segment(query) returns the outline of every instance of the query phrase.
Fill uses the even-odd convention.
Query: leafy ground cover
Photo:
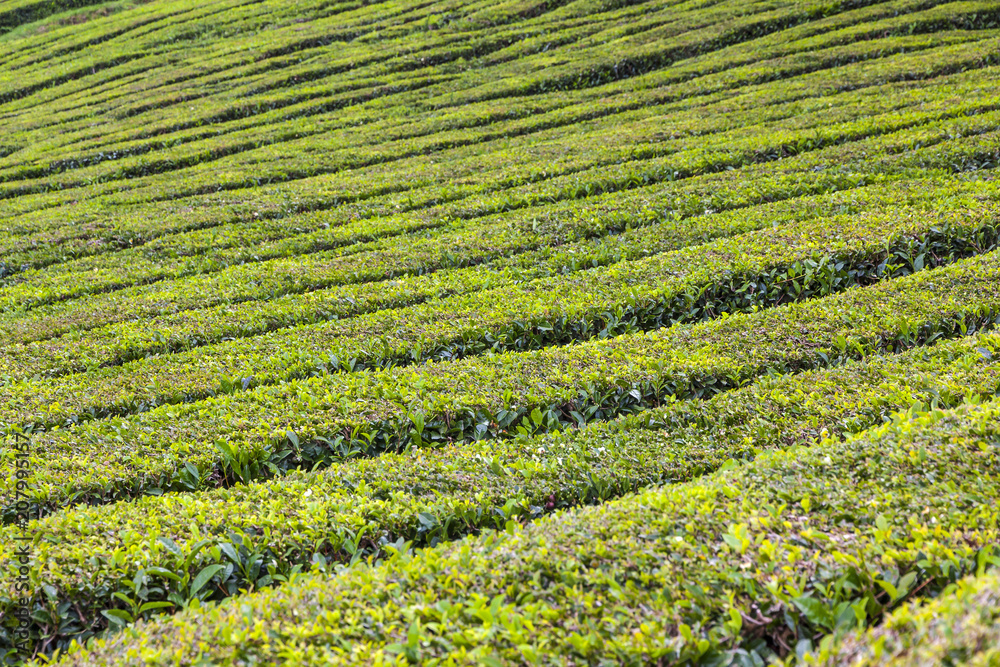
[[[794,1],[606,0],[299,2],[140,0],[0,0],[0,431],[0,659],[6,664],[643,664],[928,664],[947,659],[989,664],[1000,548],[996,511],[1000,338],[1000,95],[1000,6],[989,0]]]

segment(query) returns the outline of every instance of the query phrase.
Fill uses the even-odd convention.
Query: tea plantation
[[[889,0],[0,0],[0,665],[786,665],[1000,665],[1000,0]]]

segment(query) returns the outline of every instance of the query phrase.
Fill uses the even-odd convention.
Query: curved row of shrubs
[[[569,507],[606,501],[649,485],[681,482],[773,449],[805,443],[825,433],[838,438],[861,431],[918,402],[946,407],[1000,394],[1000,336],[983,334],[903,353],[848,363],[841,367],[767,379],[704,401],[678,402],[622,419],[546,434],[547,428],[568,426],[560,414],[537,411],[510,424],[514,439],[468,442],[338,463],[318,472],[295,471],[267,482],[197,492],[204,479],[194,470],[186,470],[191,493],[173,493],[95,508],[68,508],[36,523],[4,526],[0,539],[4,554],[15,554],[18,535],[34,536],[32,578],[51,588],[36,587],[30,597],[33,612],[41,619],[34,629],[37,644],[62,645],[111,625],[282,582],[314,566],[353,563],[389,553],[401,541],[424,547],[484,529],[503,529],[509,520],[530,520]],[[0,616],[22,601],[9,586],[0,590]]]
[[[487,355],[417,366],[324,375],[178,405],[168,404],[140,414],[102,419],[36,434],[32,455],[32,503],[57,506],[80,501],[100,502],[141,495],[155,489],[184,488],[191,470],[216,481],[259,478],[286,468],[419,445],[474,440],[501,435],[534,410],[565,415],[568,421],[586,421],[651,407],[668,400],[707,397],[770,373],[786,373],[879,353],[896,351],[942,338],[961,336],[995,325],[1000,312],[1000,254],[996,251],[943,267],[814,300],[654,331],[601,338],[565,347]],[[0,487],[5,520],[13,520],[16,500],[14,481]],[[4,460],[0,468],[12,473],[14,460]]]
[[[765,453],[752,462],[687,483],[653,489],[597,506],[559,513],[523,527],[510,520],[504,530],[412,553],[401,543],[395,556],[373,565],[361,562],[337,575],[305,574],[282,586],[244,595],[220,606],[194,603],[174,617],[146,622],[93,643],[87,651],[73,648],[57,664],[268,664],[388,664],[441,660],[457,664],[563,664],[567,659],[596,664],[752,664],[811,649],[827,633],[870,623],[911,596],[930,596],[966,576],[1000,564],[997,501],[1000,497],[1000,460],[998,456],[1000,405],[995,402],[948,411],[909,410],[889,423],[844,441],[830,437],[815,445]]]

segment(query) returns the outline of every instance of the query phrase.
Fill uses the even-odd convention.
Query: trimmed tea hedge
[[[652,484],[681,482],[716,469],[728,461],[750,459],[762,451],[808,442],[824,433],[839,437],[861,431],[918,401],[946,407],[1000,393],[1000,336],[990,334],[948,342],[896,356],[878,357],[838,368],[770,379],[699,402],[682,402],[620,420],[531,438],[553,415],[533,414],[522,420],[515,440],[476,442],[334,464],[320,472],[294,472],[266,483],[193,494],[170,494],[102,507],[67,509],[25,529],[35,536],[33,579],[56,590],[35,589],[32,608],[43,618],[34,629],[41,639],[63,645],[112,623],[185,607],[194,599],[212,599],[281,582],[313,564],[353,562],[379,554],[402,540],[417,546],[431,545],[483,528],[503,528],[508,521],[532,519],[571,506],[601,502]],[[8,525],[0,535],[1,553],[15,554],[18,530]],[[10,587],[0,592],[0,616],[12,610],[19,598]],[[187,481],[195,491],[203,480],[191,470]],[[52,609],[52,598],[67,604]]]
[[[566,660],[604,664],[699,663],[768,659],[840,627],[849,627],[875,619],[910,595],[933,593],[967,574],[1000,563],[997,504],[1000,493],[1000,403],[949,411],[912,412],[847,442],[827,438],[818,446],[766,453],[747,465],[699,480],[545,518],[522,529],[512,520],[505,530],[411,554],[402,546],[396,556],[374,566],[360,563],[336,576],[307,574],[279,588],[248,594],[221,606],[194,604],[172,618],[147,622],[93,644],[88,651],[74,649],[57,664],[340,664],[395,664],[408,661],[448,660],[453,664],[562,664]]]
[[[350,371],[429,359],[463,357],[483,351],[522,350],[711,318],[720,313],[750,312],[782,303],[826,295],[932,267],[996,248],[1000,239],[1000,206],[979,201],[975,208],[962,210],[951,203],[943,212],[894,208],[890,217],[882,214],[827,218],[753,232],[680,251],[579,272],[433,300],[422,304],[317,326],[304,326],[264,336],[54,379],[7,385],[5,406],[0,407],[0,422],[13,423],[78,421],[81,417],[101,417],[152,408],[161,403],[189,401],[340,369],[332,360],[350,360]],[[11,376],[31,376],[32,367],[10,368]],[[74,359],[91,365],[78,348],[73,349]],[[236,382],[229,374],[238,369],[243,378]],[[382,340],[373,349],[371,339]]]
[[[1000,163],[1000,6],[993,0],[454,0],[71,0],[0,0],[0,551],[0,665],[14,667],[155,614],[181,614],[129,628],[65,659],[98,663],[427,663],[730,664],[757,667],[765,661],[887,659],[926,636],[931,657],[983,636],[986,621],[942,643],[933,624],[878,639],[867,631],[905,600],[955,594],[958,579],[997,563],[995,416],[998,381],[1000,294],[997,169]]]
[[[557,173],[526,189],[529,202],[518,202],[518,191],[504,190],[502,197],[484,197],[480,214],[524,206],[533,199],[572,199],[661,181],[683,179],[760,162],[766,163],[791,154],[818,152],[818,158],[829,161],[832,156],[819,148],[855,143],[870,136],[876,144],[887,143],[898,151],[900,142],[922,144],[920,154],[927,152],[925,146],[996,128],[998,98],[992,96],[967,102],[961,93],[945,87],[946,99],[905,100],[907,105],[921,104],[920,110],[904,114],[899,109],[854,120],[851,113],[841,114],[851,120],[837,124],[830,109],[815,113],[802,130],[767,128],[745,137],[749,128],[712,138],[696,131],[697,137],[682,139],[679,148],[666,141],[643,142],[634,129],[617,127],[613,130],[641,143],[637,147],[626,145],[601,158],[615,165],[593,164],[594,157],[582,147],[608,142],[615,145],[623,143],[618,136],[574,136],[568,147],[554,141],[543,148],[584,155],[578,159],[564,158],[565,177]],[[142,250],[119,262],[116,254],[70,262],[46,272],[27,271],[12,285],[0,290],[0,308],[14,312],[85,295],[182,275],[192,269],[162,269]],[[333,246],[444,225],[452,215],[475,203],[462,200],[458,204],[401,218],[377,219],[348,228],[312,234],[313,247],[307,245],[298,252],[313,252]],[[467,170],[482,171],[475,162],[457,170],[445,157],[437,155],[434,169],[440,173],[443,161],[455,178]],[[891,162],[912,163],[918,155],[891,156]],[[478,179],[494,183],[498,174],[479,174]],[[862,162],[846,148],[849,158],[837,162]],[[930,156],[920,164],[926,170],[935,164]],[[501,159],[493,152],[483,151],[494,164]],[[286,221],[288,225],[304,224],[297,215]],[[79,272],[90,274],[87,283],[79,282]],[[139,241],[131,234],[124,235],[129,244]],[[207,263],[209,272],[223,257]],[[880,171],[891,173],[894,169],[887,164]],[[315,216],[304,225],[317,225]],[[533,212],[535,216],[547,214],[545,210]],[[283,291],[300,291],[287,285]],[[648,127],[650,117],[640,124]],[[33,248],[39,240],[29,239]],[[902,104],[893,100],[888,107]],[[245,242],[253,244],[252,234]]]
[[[708,397],[766,374],[791,372],[873,354],[896,351],[942,338],[964,335],[995,324],[1000,314],[1000,254],[996,251],[944,267],[811,301],[688,325],[530,352],[493,355],[386,370],[331,374],[180,405],[165,405],[141,414],[100,420],[36,435],[32,456],[34,502],[60,504],[135,496],[151,490],[177,488],[188,464],[203,474],[248,480],[288,467],[424,444],[481,439],[501,434],[534,410],[564,414],[567,421],[591,419],[656,406],[667,400]],[[14,484],[6,481],[1,496],[7,520],[13,516]],[[7,458],[1,468],[12,471],[13,459]],[[373,340],[375,348],[388,341]]]

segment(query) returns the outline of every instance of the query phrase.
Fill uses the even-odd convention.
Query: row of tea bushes
[[[831,437],[812,447],[769,452],[748,464],[686,483],[654,489],[597,506],[558,513],[522,528],[511,520],[505,530],[411,553],[401,544],[395,556],[371,565],[361,562],[335,576],[306,574],[280,587],[248,594],[221,606],[193,603],[174,617],[146,622],[91,644],[88,651],[76,646],[56,664],[176,664],[252,662],[256,664],[397,664],[408,661],[448,660],[451,664],[562,664],[566,659],[599,664],[753,664],[809,647],[824,634],[876,620],[908,597],[931,595],[966,575],[999,564],[997,502],[1000,497],[1000,403],[942,411],[909,410],[887,424],[844,441]]]
[[[116,241],[114,236],[108,236],[107,240],[113,245],[109,246],[104,244],[89,244],[82,241],[87,237],[80,237],[81,241],[78,247],[74,251],[73,246],[65,248],[65,251],[71,255],[78,250],[86,250],[88,253],[96,249],[99,251],[102,247],[106,248],[110,247],[121,247],[118,241]],[[128,243],[133,243],[137,240],[134,232],[122,235],[126,239]],[[178,180],[174,177],[170,177],[165,183],[169,188],[172,185],[176,186]],[[173,197],[179,196],[175,187],[172,193]],[[58,225],[60,220],[58,216],[54,218],[54,223]],[[79,199],[79,195],[71,195],[71,199],[75,200]],[[527,119],[527,122],[537,122],[532,119]],[[11,262],[13,266],[18,266],[19,264]],[[18,201],[24,200],[26,198],[21,197]],[[217,171],[217,168],[213,167],[213,171]],[[281,155],[286,155],[286,152],[282,152]],[[785,96],[789,95],[786,91]],[[132,187],[131,183],[128,187]],[[47,262],[51,260],[43,260]],[[55,254],[53,257],[57,257]]]
[[[591,145],[608,141],[609,137],[572,136],[573,146],[533,146],[530,152],[545,154],[549,148],[566,153],[561,165],[573,176],[561,179],[547,179],[543,186],[557,199],[573,199],[667,179],[674,180],[777,159],[783,155],[854,142],[862,138],[889,135],[895,147],[908,128],[922,128],[921,137],[927,134],[927,123],[950,136],[974,133],[978,127],[993,127],[997,99],[986,96],[964,104],[962,91],[941,87],[942,100],[929,95],[886,103],[891,110],[877,115],[868,103],[863,107],[873,114],[862,119],[839,122],[838,114],[826,107],[795,122],[805,127],[792,129],[763,124],[758,133],[745,126],[737,131],[738,142],[726,131],[717,136],[701,136],[643,144],[641,137],[635,137],[637,144],[610,140],[612,144],[623,144],[620,149],[603,151],[599,160]],[[178,262],[172,253],[191,254],[182,248],[168,249],[166,261],[150,256],[146,247],[129,253],[109,253],[18,276],[16,282],[0,291],[0,305],[6,309],[29,308],[68,298],[184,275],[192,269],[171,272],[170,267]],[[362,221],[345,230],[339,225],[328,231],[315,231],[311,236],[312,245],[297,243],[297,255],[365,239],[445,224],[453,217],[466,217],[469,203],[463,198],[455,204],[428,211],[420,210],[406,217]],[[236,257],[211,257],[208,270],[231,263]],[[858,109],[848,105],[842,118],[851,119]],[[613,130],[631,136],[637,134],[632,126]],[[511,205],[493,206],[480,213],[511,209]],[[624,160],[630,173],[624,179],[618,162]],[[247,247],[236,251],[246,257],[258,257]],[[208,240],[215,238],[214,228],[199,236]],[[316,224],[314,215],[306,217],[306,229]],[[581,172],[572,153],[578,153],[585,171]],[[478,158],[496,162],[496,155],[488,153]],[[659,131],[644,118],[647,132]],[[287,224],[298,224],[299,215],[285,220]],[[518,193],[501,190],[504,200]],[[616,166],[600,168],[601,162],[610,162]],[[37,238],[24,240],[36,248]],[[253,234],[242,242],[253,244]],[[87,275],[87,281],[80,281],[81,271]],[[535,156],[518,161],[521,166]],[[191,264],[190,260],[182,260],[182,266]]]
[[[825,192],[856,186],[870,180],[912,177],[923,169],[939,174],[946,169],[977,169],[998,159],[994,133],[983,134],[984,128],[992,128],[989,118],[980,115],[960,119],[944,127],[927,128],[910,138],[906,131],[783,160],[773,169],[766,165],[740,172],[726,172],[714,177],[668,184],[661,190],[652,189],[653,206],[669,206],[670,212],[686,217],[707,210],[723,210],[750,205],[776,197],[783,198],[814,192]],[[195,290],[194,300],[189,306],[180,301],[184,292],[159,295],[155,292],[173,285],[136,288],[123,292],[111,308],[104,307],[103,316],[144,299],[160,304],[158,310],[144,311],[146,316],[186,308],[253,299],[259,268],[251,264],[180,281]],[[76,273],[48,275],[43,273],[38,281],[16,284],[0,291],[15,309],[25,295],[30,303],[56,298],[61,289],[76,291],[100,288],[100,280],[82,282]],[[272,296],[317,289],[338,281],[336,276],[325,278],[324,254],[310,258],[323,268],[316,277],[297,269],[287,276],[279,270],[284,263],[295,265],[294,260],[284,259],[263,263],[279,271],[280,285],[266,283],[259,288]],[[559,224],[559,218],[552,220],[551,244],[606,232],[600,218],[574,218],[572,204],[563,207],[564,214],[582,226],[577,230]],[[640,162],[638,170],[631,162],[616,168],[610,188],[602,184],[598,191],[657,180],[665,178],[663,165],[649,169]],[[872,174],[843,172],[838,169],[825,173],[830,165],[846,159],[856,164],[868,160]],[[548,225],[524,214],[533,233],[546,232]],[[389,219],[388,223],[421,224],[419,219]],[[646,213],[636,224],[657,222],[656,210],[651,221]],[[19,314],[14,313],[5,318],[16,328]],[[25,328],[39,330],[37,320],[31,320]],[[369,224],[362,220],[358,232],[364,235]],[[641,195],[626,205],[644,205]],[[122,313],[140,315],[135,307]],[[599,208],[601,199],[592,203]],[[114,271],[106,270],[113,280]],[[350,248],[333,252],[351,252]],[[763,177],[750,183],[752,177]]]
[[[401,540],[423,547],[485,528],[503,528],[509,520],[527,520],[568,507],[605,501],[652,484],[679,483],[768,450],[806,443],[824,433],[839,437],[865,430],[917,402],[947,407],[1000,393],[1000,336],[985,334],[835,368],[769,379],[703,401],[681,402],[624,419],[533,437],[548,415],[527,416],[517,437],[506,441],[480,441],[333,464],[320,472],[295,471],[271,481],[199,493],[174,493],[96,508],[69,508],[24,528],[35,537],[33,579],[55,589],[55,593],[36,587],[32,609],[58,630],[57,642],[80,639],[102,626],[187,606],[192,599],[206,600],[278,583],[315,564],[352,562],[376,556]],[[0,537],[4,553],[15,554],[14,540],[22,531],[8,524]],[[187,481],[194,492],[205,479],[190,470]],[[0,597],[12,606],[17,597],[9,585]],[[38,625],[39,640],[53,637]]]
[[[695,214],[706,205],[696,192],[684,192],[664,201],[640,197],[626,203],[601,198],[591,206],[565,207],[563,216],[550,218],[547,223],[508,215],[464,239],[459,235],[445,237],[453,245],[440,245],[430,238],[415,249],[411,239],[387,240],[345,257],[351,276],[360,275],[362,263],[377,268],[414,263],[416,275],[345,285],[270,299],[196,308],[198,295],[165,289],[147,288],[148,302],[132,291],[80,301],[73,306],[9,320],[5,332],[17,342],[1,345],[0,373],[12,378],[45,377],[107,365],[115,365],[165,352],[174,352],[299,325],[360,315],[385,308],[400,308],[425,301],[642,258],[725,237],[754,242],[748,232],[796,223],[795,228],[814,228],[830,217],[849,215],[883,219],[897,206],[929,222],[963,210],[988,209],[995,198],[996,181],[908,180],[752,205],[746,199],[775,198],[793,193],[802,182],[785,183],[789,190],[763,191],[759,181],[750,192],[729,194],[736,209],[699,216]],[[548,246],[549,234],[569,235],[572,223],[582,237],[608,229],[611,234]],[[522,237],[535,249],[517,253],[503,241]],[[164,301],[193,306],[172,314],[162,314],[157,306]],[[847,229],[843,220],[833,223],[837,229]],[[971,226],[967,222],[959,224],[954,231]],[[991,224],[989,216],[981,216],[985,225]],[[762,232],[765,238],[777,232]]]
[[[1000,254],[996,251],[943,267],[814,300],[686,325],[528,352],[493,354],[418,366],[325,375],[225,395],[192,403],[163,405],[141,414],[107,418],[37,434],[30,460],[33,469],[31,501],[40,505],[106,501],[143,494],[149,490],[179,488],[183,469],[222,479],[255,479],[283,468],[409,447],[496,437],[514,429],[527,414],[552,412],[571,424],[652,407],[673,399],[706,398],[766,374],[792,372],[874,354],[897,351],[942,338],[962,336],[994,325],[1000,313]],[[0,464],[10,474],[0,493],[6,519],[12,519],[16,497],[12,458]],[[427,332],[447,323],[428,324]],[[551,331],[525,332],[543,337]]]
[[[933,81],[915,98],[911,83],[881,86],[876,89],[865,89],[845,95],[824,95],[814,98],[783,100],[787,95],[771,86],[747,95],[752,99],[742,100],[738,109],[732,110],[726,106],[727,102],[706,105],[707,100],[699,97],[696,101],[687,99],[665,105],[646,104],[638,111],[626,111],[624,115],[616,110],[622,94],[614,96],[595,109],[595,104],[572,104],[573,113],[567,115],[568,109],[559,111],[565,116],[558,121],[559,132],[538,131],[550,126],[549,114],[535,112],[515,126],[499,121],[494,111],[481,118],[494,137],[508,137],[531,133],[532,145],[515,151],[518,143],[504,142],[502,152],[511,156],[506,162],[523,170],[524,165],[537,162],[538,142],[552,143],[544,152],[554,150],[558,143],[564,150],[585,151],[597,164],[617,161],[614,154],[610,157],[593,151],[593,142],[583,141],[569,132],[577,131],[577,124],[594,116],[603,107],[616,112],[611,116],[620,125],[631,118],[630,128],[632,133],[627,140],[615,142],[615,151],[627,156],[640,149],[649,157],[654,146],[648,140],[641,142],[636,140],[653,127],[648,118],[670,113],[672,142],[692,134],[704,142],[704,135],[727,127],[756,124],[794,115],[800,115],[804,124],[815,114],[808,113],[822,104],[823,113],[858,114],[853,105],[855,98],[867,100],[865,107],[874,104],[888,110],[940,97],[945,81]],[[22,234],[10,240],[4,250],[12,256],[6,263],[16,266],[25,262],[43,265],[72,254],[72,238],[82,241],[86,236],[68,238],[57,244],[51,232],[62,229],[57,211],[39,211],[35,216],[18,218],[18,227],[25,231],[32,228],[38,231],[31,234]],[[473,152],[468,157],[475,159],[474,168],[462,167],[454,162],[447,165],[450,171],[462,173],[465,189],[475,181],[490,187],[509,187],[516,172],[496,173],[500,164],[496,141],[478,148],[482,152],[490,148],[490,161],[484,165],[483,156]],[[968,75],[947,76],[948,85],[945,95],[953,98],[952,106],[961,107],[971,99],[974,88],[963,94],[963,89],[970,84]],[[128,237],[134,243],[153,234],[171,236],[171,225],[177,217],[172,215],[153,228],[140,229],[132,223]],[[546,177],[551,178],[569,170],[578,171],[580,166],[573,166],[564,159],[546,166]],[[287,225],[289,234],[303,226],[304,221],[289,220],[286,224],[272,221],[273,233],[277,239]],[[201,247],[195,243],[196,234],[187,246],[168,243],[167,248],[185,254],[206,250],[203,243]],[[389,134],[392,139],[392,128],[379,123],[372,123],[371,136],[365,135],[369,143],[376,143],[379,135]],[[187,227],[208,225],[210,221],[198,216],[185,216],[183,223]],[[220,226],[232,212],[224,211],[216,215],[213,226]],[[424,187],[419,192],[410,191],[410,197],[415,198],[414,205],[421,204]],[[357,130],[353,130],[343,139],[357,142]],[[717,109],[721,118],[713,121],[709,112]],[[635,123],[634,118],[640,111],[646,122]],[[47,248],[38,248],[33,242],[48,241]],[[474,117],[481,117],[482,111],[474,109],[469,113]],[[259,214],[266,209],[259,201],[255,211]],[[425,133],[409,126],[409,132],[419,135]],[[124,220],[113,220],[116,227],[128,223]],[[538,111],[538,102],[524,102]],[[596,130],[592,122],[587,122],[588,132]],[[98,253],[104,251],[91,245],[86,247]],[[211,246],[216,247],[221,239],[216,237]],[[690,110],[691,105],[698,107],[696,114]],[[129,215],[127,211],[115,217],[120,218]],[[436,117],[428,122],[440,123]],[[193,202],[188,208],[197,209]],[[244,224],[252,232],[254,227]],[[411,160],[406,165],[412,170]],[[430,192],[440,191],[431,187]]]
[[[685,71],[680,80],[694,76],[695,71],[703,75],[766,58],[784,56],[825,46],[902,33],[915,34],[949,26],[968,29],[992,8],[987,3],[955,2],[935,6],[924,1],[897,0],[856,9],[843,8],[828,17],[791,28],[771,37],[766,37],[705,54],[661,73]],[[335,73],[335,82],[359,69],[358,65],[347,71],[331,68],[327,57],[319,67],[314,59],[328,47],[298,35],[291,59],[288,47],[271,48],[266,59],[250,64],[228,63],[216,53],[202,64],[208,67],[194,75],[178,79],[178,84],[210,98],[218,95],[220,86],[229,94],[239,92],[243,98],[264,89],[291,87],[300,80],[312,82]],[[175,131],[185,123],[191,123],[190,114],[182,114],[181,103],[186,98],[158,101],[154,98],[145,107],[165,111],[171,115],[161,118],[144,116],[141,127],[123,122],[120,129],[111,127],[105,132],[77,131],[89,141],[76,140],[65,147],[77,150],[114,144],[116,148],[137,136],[147,136]],[[600,25],[602,19],[650,12],[650,2],[641,7],[623,7],[601,16],[602,8],[587,7],[587,3],[577,2],[554,8],[548,15],[561,19],[586,16],[591,24]],[[57,116],[36,118],[35,128],[49,130],[54,126],[73,137],[68,129],[81,122],[81,118],[64,118]],[[96,86],[89,81],[86,101],[91,105],[122,94],[115,86]],[[214,111],[213,123],[222,131],[234,123],[218,122],[234,113],[219,108]],[[316,20],[296,29],[315,34],[328,27]],[[544,26],[551,33],[551,24],[543,15],[541,24],[531,20],[515,22],[527,26]],[[490,56],[490,62],[508,60],[522,53]],[[267,111],[250,118],[261,124],[268,124]],[[565,39],[549,33],[547,45]],[[17,137],[20,143],[31,144],[31,135]],[[391,15],[384,4],[378,11],[383,17]],[[27,55],[22,48],[15,54],[3,54],[12,57]],[[683,21],[674,21],[671,28],[675,33]],[[678,17],[678,7],[670,7],[671,17]],[[71,32],[76,40],[81,36],[78,28]],[[343,26],[344,18],[342,13],[336,20]],[[513,17],[503,17],[500,23],[507,23]],[[68,52],[66,44],[61,42],[61,51]],[[235,123],[240,129],[249,126],[245,123]],[[44,54],[52,50],[39,49],[36,53]],[[11,129],[15,132],[21,128],[16,123]],[[73,99],[78,94],[71,94],[63,98]],[[401,101],[382,109],[387,111]],[[515,50],[526,48],[517,43]],[[494,30],[498,16],[493,16]],[[51,142],[43,147],[50,151]],[[592,94],[581,99],[594,99]]]
[[[300,327],[57,378],[9,383],[0,410],[0,422],[43,425],[148,410],[162,403],[185,402],[342,369],[348,359],[349,370],[469,356],[489,351],[524,350],[708,319],[724,313],[751,312],[792,301],[814,298],[927,269],[998,248],[1000,241],[1000,205],[978,202],[974,208],[931,211],[894,206],[892,212],[823,218],[760,230],[683,250],[572,273],[505,285],[328,323]],[[3,369],[14,377],[30,376],[33,370],[10,358]],[[87,363],[83,348],[66,350],[76,361]]]

